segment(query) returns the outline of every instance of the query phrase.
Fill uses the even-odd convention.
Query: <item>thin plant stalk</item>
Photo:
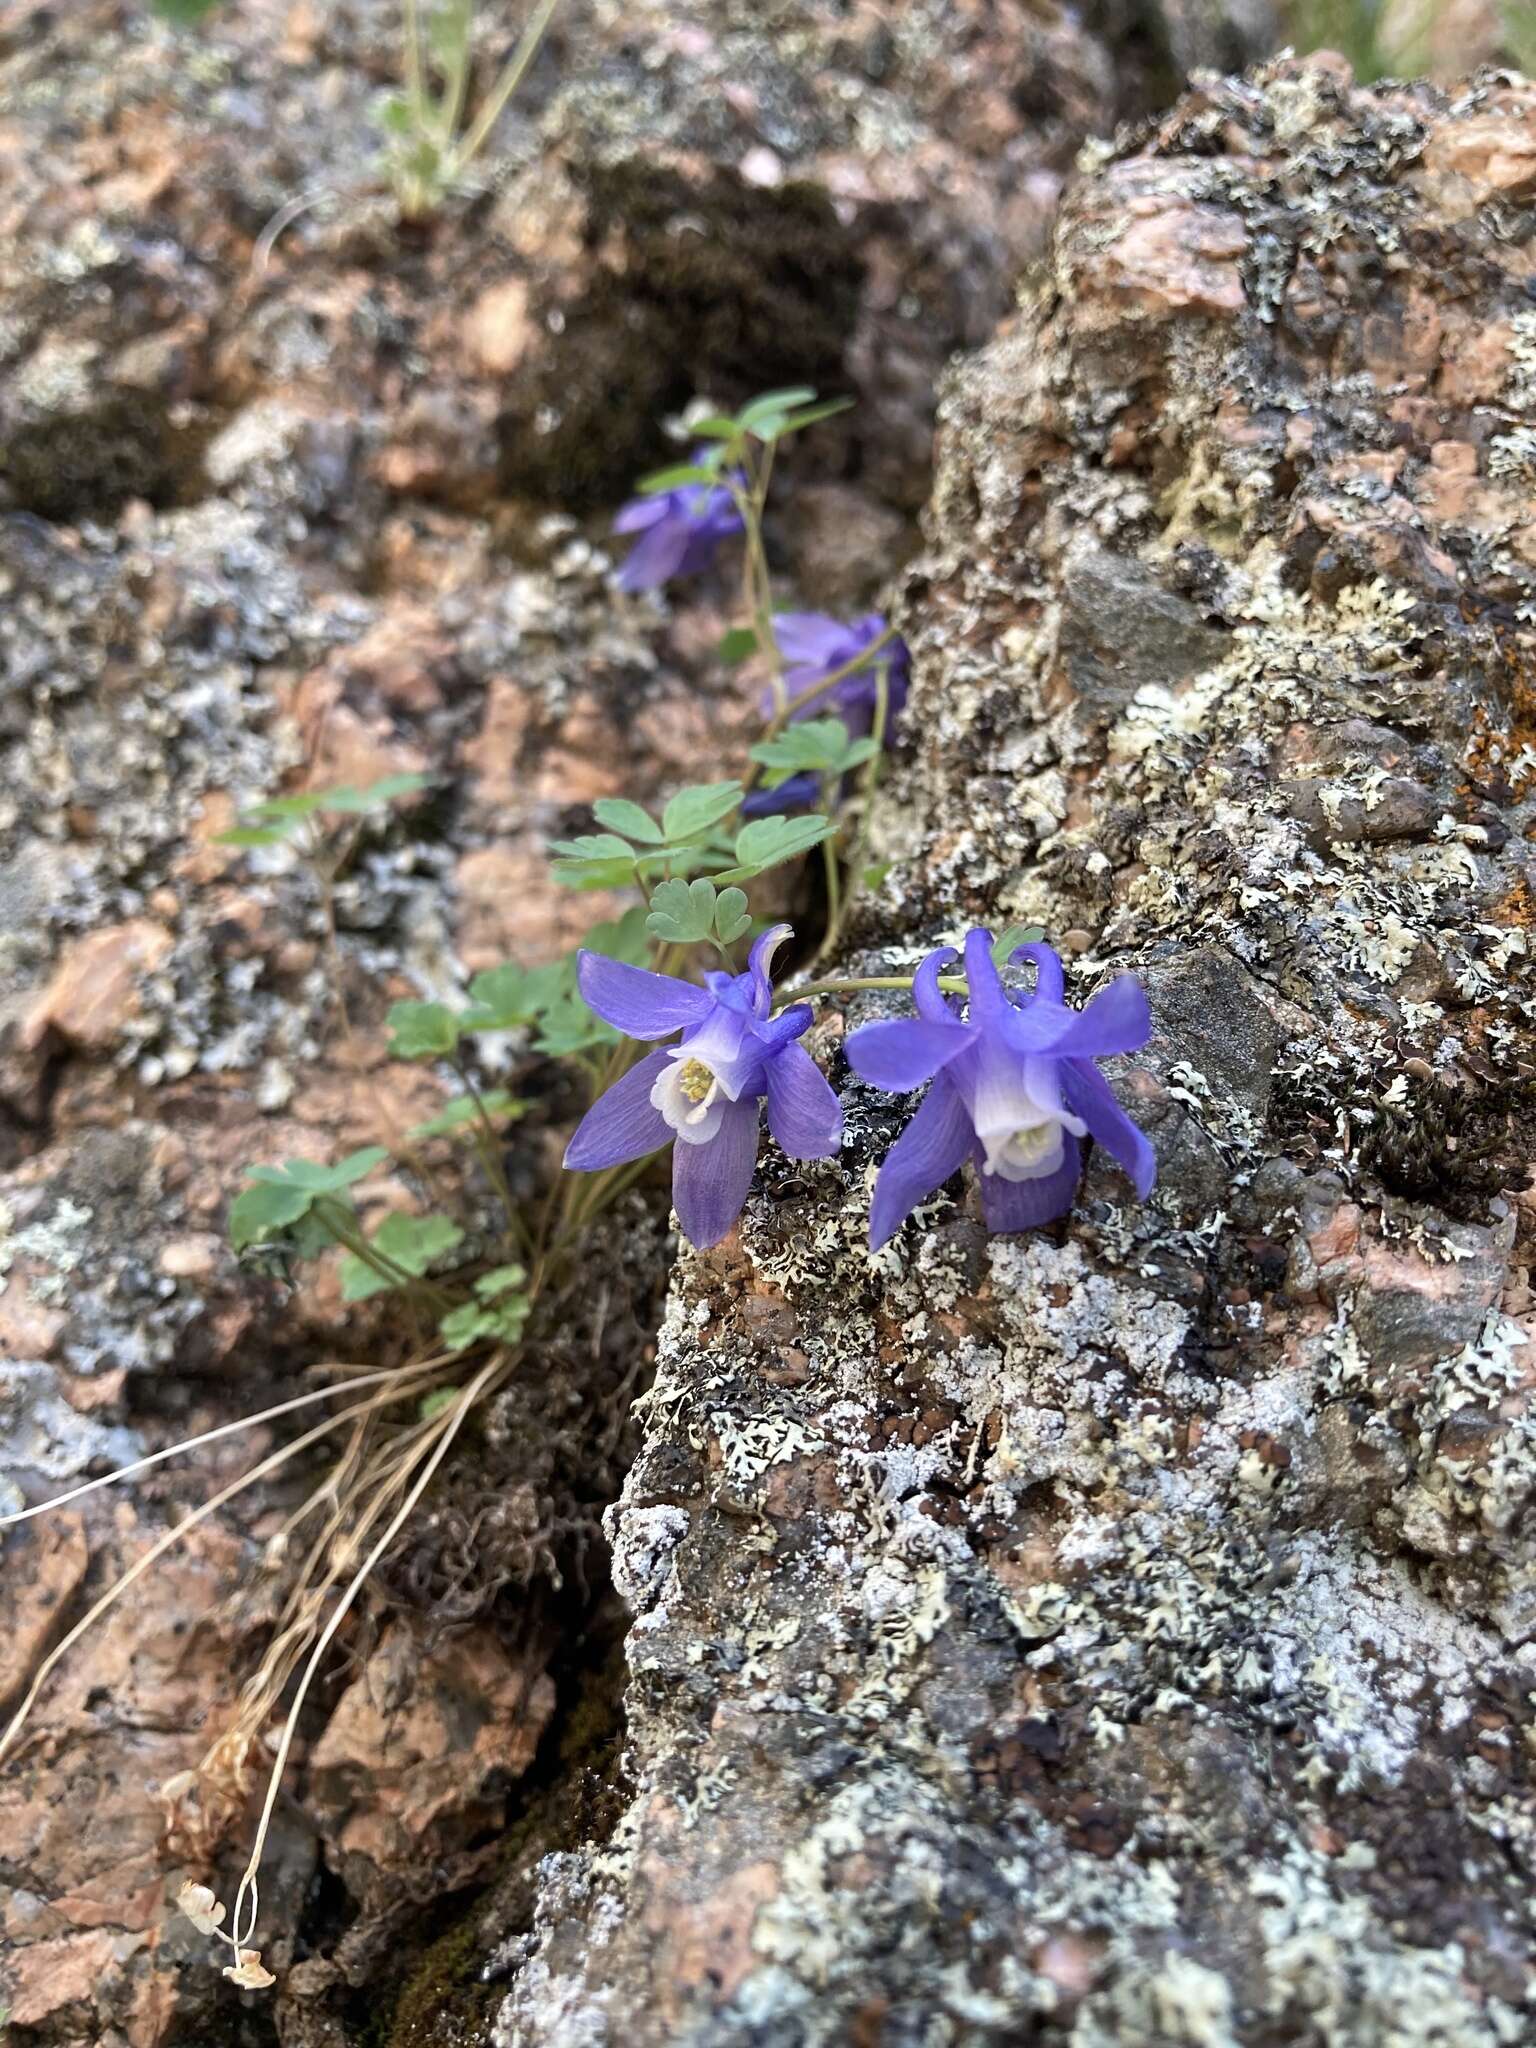
[[[117,1578],[42,1661],[21,1703],[0,1735],[0,1759],[4,1758],[20,1732],[49,1676],[66,1654],[139,1578],[192,1530],[245,1489],[345,1423],[355,1411],[348,1411],[322,1422],[275,1451],[219,1490],[156,1540],[152,1546]],[[361,1406],[382,1405],[394,1396],[383,1396]]]
[[[486,1385],[503,1366],[505,1354],[498,1351],[466,1387],[452,1407],[444,1411],[443,1424],[435,1444],[384,1531],[354,1575],[318,1637],[306,1663],[274,1757],[252,1851],[236,1895],[232,1921],[236,1944],[244,1947],[254,1930],[259,1904],[257,1873],[279,1790],[304,1701],[329,1645],[372,1571],[418,1503],[446,1455],[463,1421]],[[250,1917],[246,1933],[241,1935],[241,1915],[248,1899]]]
[[[77,1486],[42,1503],[0,1517],[0,1528],[11,1527],[62,1507],[107,1486],[134,1478],[171,1458],[218,1441],[246,1429],[383,1380],[395,1380],[404,1374],[417,1374],[443,1362],[439,1357],[413,1366],[382,1368],[290,1399],[187,1438]]]

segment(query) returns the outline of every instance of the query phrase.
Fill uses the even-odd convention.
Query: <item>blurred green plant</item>
[[[403,89],[384,95],[375,108],[375,120],[384,137],[386,164],[403,219],[420,219],[432,213],[462,182],[536,56],[560,0],[538,0],[515,47],[474,116],[466,122],[473,65],[475,0],[437,0],[423,10],[421,0],[403,0]],[[219,0],[149,0],[152,13],[182,29],[195,26],[213,11]]]

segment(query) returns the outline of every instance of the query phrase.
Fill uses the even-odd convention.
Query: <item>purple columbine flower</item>
[[[885,616],[873,612],[847,623],[819,613],[775,614],[774,639],[787,664],[782,681],[791,698],[856,658],[887,629]],[[887,739],[891,722],[905,706],[910,682],[910,653],[899,635],[884,646],[870,664],[848,676],[795,715],[799,718],[840,716],[853,739],[872,732],[877,704],[877,674],[883,667],[887,686]],[[741,809],[748,816],[789,809],[817,800],[818,779],[810,773],[790,777],[774,789],[751,791]],[[764,701],[765,712],[774,708],[771,694]]]
[[[631,1038],[652,1042],[681,1030],[681,1042],[644,1058],[591,1106],[572,1138],[563,1163],[574,1170],[597,1170],[637,1159],[675,1140],[672,1198],[683,1232],[700,1249],[719,1242],[739,1216],[747,1195],[758,1151],[760,1112],[766,1098],[769,1130],[786,1153],[801,1160],[834,1156],[841,1142],[842,1114],[837,1098],[798,1039],[812,1023],[812,1008],[802,1003],[771,1015],[770,956],[792,928],[783,924],[764,933],[752,946],[746,974],[710,972],[703,987],[584,951],[579,955],[578,984],[589,1007]]]
[[[690,484],[627,501],[616,516],[613,530],[618,534],[638,533],[642,536],[630,552],[617,576],[618,587],[631,594],[656,588],[675,577],[700,573],[708,567],[721,541],[743,530],[744,523],[726,485]],[[701,461],[706,451],[695,450],[694,461]]]
[[[1094,1061],[1143,1047],[1152,1031],[1146,994],[1132,975],[1117,977],[1079,1013],[1065,1006],[1062,961],[1047,945],[1022,945],[1010,957],[1034,961],[1037,985],[1029,995],[1010,996],[992,959],[992,934],[975,929],[964,945],[970,1010],[965,1021],[937,986],[941,968],[957,957],[954,947],[930,953],[913,980],[917,1019],[874,1022],[851,1033],[844,1048],[855,1073],[879,1088],[903,1094],[931,1079],[933,1086],[879,1170],[871,1214],[871,1248],[880,1249],[910,1212],[971,1157],[978,1170],[983,1210],[989,1230],[1012,1233],[1044,1224],[1069,1210],[1081,1173],[1081,1138],[1091,1136],[1120,1163],[1144,1200],[1155,1181],[1155,1158],[1149,1142],[1120,1108]]]

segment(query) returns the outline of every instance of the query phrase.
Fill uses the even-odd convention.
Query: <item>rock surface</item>
[[[399,10],[392,0],[242,0],[188,38],[155,25],[137,0],[0,4],[0,1460],[1,1506],[296,1393],[317,1362],[395,1356],[399,1333],[345,1316],[333,1272],[296,1295],[230,1257],[223,1222],[241,1163],[334,1156],[429,1116],[445,1083],[381,1057],[379,1022],[390,999],[456,993],[476,967],[558,952],[599,913],[548,885],[543,849],[605,792],[649,796],[735,763],[753,708],[712,659],[732,593],[708,581],[669,602],[615,598],[605,542],[613,503],[670,443],[657,418],[701,389],[724,400],[792,375],[858,394],[859,409],[808,447],[774,557],[808,602],[857,611],[913,547],[943,362],[990,335],[1047,225],[1082,138],[1165,93],[1159,41],[1034,7],[694,4],[647,10],[570,0],[470,192],[419,229],[401,230],[380,178],[371,104],[397,79]],[[504,1817],[538,1812],[538,1759],[571,1755],[559,1625],[585,1628],[604,1573],[595,1523],[630,1451],[624,1404],[645,1375],[664,1224],[654,1198],[625,1217],[607,1326],[552,1347],[573,1406],[520,1391],[382,1579],[384,1604],[306,1728],[265,1896],[285,1974],[275,2024],[304,2048],[375,2038],[442,1893],[482,1879]],[[272,2014],[225,1986],[167,1904],[181,1882],[239,1869],[248,1782],[200,1829],[166,1828],[155,1795],[225,1728],[276,1611],[266,1555],[294,1494],[263,1484],[205,1524],[154,1590],[154,1628],[130,1607],[59,1674],[0,1792],[0,1999],[26,2048],[272,2041]],[[1,1681],[11,1696],[116,1574],[277,1440],[260,1430],[7,1541],[0,1590]],[[332,901],[286,852],[249,858],[216,843],[241,804],[272,793],[424,768],[431,792],[361,835]],[[358,1765],[384,1697],[414,1745],[375,1773]],[[538,1172],[559,1103],[517,1126],[515,1169]],[[359,1191],[369,1217],[404,1197],[384,1174]],[[423,1611],[471,1634],[416,1643]],[[487,27],[485,74],[514,29]]]
[[[1203,84],[1069,191],[1049,263],[1003,334],[949,383],[926,550],[905,584],[917,681],[876,844],[892,871],[860,911],[846,969],[890,973],[979,920],[1073,933],[1076,991],[1132,967],[1148,985],[1157,1035],[1113,1079],[1158,1148],[1160,1186],[1144,1208],[1100,1158],[1061,1230],[989,1242],[957,1184],[875,1258],[864,1249],[869,1182],[903,1112],[852,1083],[842,1166],[763,1173],[736,1236],[678,1271],[638,1458],[611,1519],[615,1582],[630,1607],[626,1807],[608,1839],[545,1861],[532,1931],[509,1938],[497,2048],[1060,2042],[1063,2048],[1507,2048],[1536,2034],[1536,1875],[1533,1231],[1532,840],[1536,819],[1536,86],[1490,74],[1463,90],[1357,89],[1334,61]],[[817,1028],[823,1054],[886,999],[861,996]]]

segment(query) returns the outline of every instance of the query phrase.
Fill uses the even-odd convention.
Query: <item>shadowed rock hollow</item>
[[[1060,1231],[989,1242],[957,1183],[875,1259],[863,1249],[869,1181],[901,1115],[851,1082],[842,1168],[765,1169],[736,1236],[676,1276],[640,1455],[611,1521],[617,1583],[629,1604],[629,1806],[607,1842],[545,1862],[534,1930],[509,1942],[499,2045],[1061,2043],[1063,2048],[1499,2048],[1536,2031],[1533,1792],[1535,1371],[1530,1289],[1533,1003],[1528,967],[1536,797],[1536,88],[1490,75],[1464,91],[1360,90],[1326,61],[1203,86],[1070,190],[1050,256],[1005,332],[949,384],[926,550],[904,586],[918,679],[876,840],[892,872],[860,912],[846,970],[889,973],[975,922],[1038,921],[1067,943],[1078,997],[1126,967],[1146,978],[1157,1035],[1114,1081],[1157,1145],[1161,1183],[1144,1209],[1100,1158]],[[818,1028],[824,1055],[883,1002],[863,996]]]

